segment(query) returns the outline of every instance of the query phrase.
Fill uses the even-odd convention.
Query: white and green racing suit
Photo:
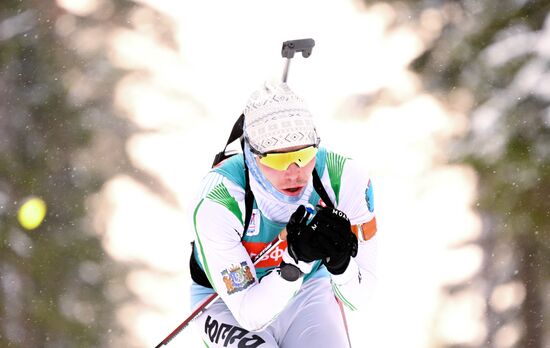
[[[279,234],[299,204],[323,204],[310,179],[299,201],[292,203],[277,200],[250,176],[250,185],[255,199],[248,230],[243,234],[245,211],[245,174],[242,154],[233,156],[211,171],[202,182],[192,216],[195,236],[195,258],[214,288],[209,288],[193,283],[191,290],[191,302],[194,309],[211,294],[217,292],[221,297],[196,320],[205,344],[209,347],[275,347],[294,348],[307,346],[318,347],[344,347],[348,345],[347,333],[342,316],[341,304],[354,311],[364,304],[375,286],[377,242],[372,187],[369,176],[355,161],[322,148],[317,153],[315,166],[324,188],[336,208],[346,213],[359,237],[358,252],[342,275],[331,275],[318,260],[312,271],[294,282],[285,280],[274,270],[280,263],[287,242],[282,243],[254,265],[251,259]]]

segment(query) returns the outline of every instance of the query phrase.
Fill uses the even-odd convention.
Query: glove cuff
[[[339,274],[331,274],[331,278],[334,283],[338,285],[343,285],[354,279],[359,279],[359,283],[360,281],[360,272],[357,264],[354,260],[350,260],[349,264],[343,273]]]

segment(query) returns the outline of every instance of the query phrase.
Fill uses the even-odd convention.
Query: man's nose
[[[300,167],[295,163],[293,163],[289,165],[285,172],[285,176],[289,178],[294,178],[299,176],[300,172]]]

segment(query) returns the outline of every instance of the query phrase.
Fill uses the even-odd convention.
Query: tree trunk
[[[519,235],[518,243],[520,262],[519,276],[525,287],[526,292],[526,296],[521,308],[521,312],[523,319],[524,330],[522,340],[518,346],[528,348],[543,348],[543,331],[544,305],[541,295],[541,290],[543,286],[540,274],[542,265],[538,261],[537,246],[530,242],[526,236]]]

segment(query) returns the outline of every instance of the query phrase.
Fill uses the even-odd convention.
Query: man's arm
[[[341,179],[339,204],[337,208],[346,213],[352,226],[352,230],[358,236],[358,248],[357,255],[353,257],[343,273],[336,275],[331,275],[334,292],[347,307],[354,310],[365,304],[372,294],[376,285],[377,279],[376,275],[377,241],[376,233],[377,229],[374,208],[374,201],[372,184],[366,170],[359,167],[353,160],[348,159],[345,164]]]
[[[288,281],[284,279],[276,272],[271,272],[258,281],[253,263],[241,242],[242,224],[243,215],[236,200],[228,193],[234,189],[229,182],[224,181],[216,186],[198,202],[193,215],[193,223],[200,262],[215,291],[219,294],[241,326],[248,330],[258,330],[266,326],[279,314],[302,284],[302,277],[294,281]]]

